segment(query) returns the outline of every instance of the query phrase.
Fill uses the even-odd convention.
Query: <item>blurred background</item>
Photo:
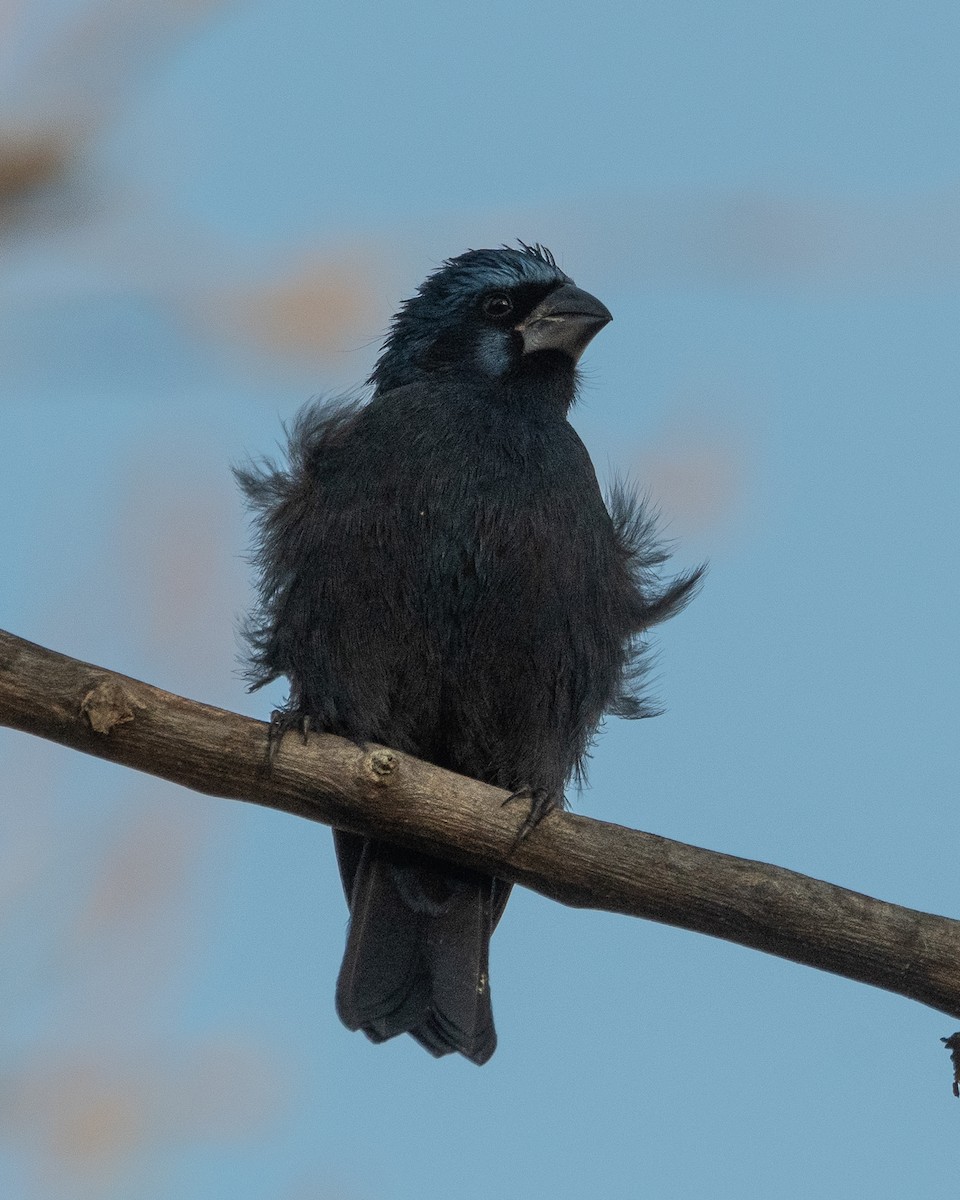
[[[0,625],[40,644],[263,719],[283,693],[245,695],[238,673],[238,619],[251,602],[247,526],[229,464],[276,449],[282,425],[311,396],[359,386],[371,367],[392,310],[441,259],[470,247],[539,239],[616,317],[589,350],[577,424],[603,477],[629,471],[660,503],[678,566],[712,561],[703,595],[658,635],[660,719],[607,726],[577,810],[718,850],[763,859],[923,910],[960,913],[957,861],[960,356],[960,10],[954,0],[683,3],[565,5],[317,4],[301,0],[1,0],[0,5]],[[431,1059],[407,1038],[376,1048],[338,1025],[332,1002],[347,916],[326,828],[190,793],[5,730],[0,737],[0,1194],[13,1200],[160,1198],[327,1200],[656,1198],[939,1196],[954,1192],[960,1113],[939,1039],[951,1020],[905,1000],[700,936],[516,894],[493,943],[492,979],[501,1049],[487,1067]]]

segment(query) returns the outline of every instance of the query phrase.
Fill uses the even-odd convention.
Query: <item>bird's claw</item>
[[[268,728],[268,744],[267,751],[268,763],[273,764],[283,739],[287,733],[294,730],[299,731],[303,745],[308,744],[308,735],[311,730],[316,728],[314,720],[309,714],[281,709],[272,712]]]
[[[501,807],[505,807],[512,802],[519,800],[529,801],[529,807],[514,840],[512,850],[516,848],[543,819],[559,805],[555,796],[545,788],[534,788],[525,786],[510,794],[502,803]]]

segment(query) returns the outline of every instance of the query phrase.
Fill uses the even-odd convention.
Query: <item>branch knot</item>
[[[398,764],[397,756],[388,750],[379,749],[372,753],[369,760],[369,766],[378,783],[386,782],[386,777],[394,772]]]
[[[103,679],[87,692],[80,704],[80,711],[94,732],[104,735],[109,734],[116,726],[133,722],[138,709],[143,709],[147,706],[136,699],[131,691],[115,680]]]

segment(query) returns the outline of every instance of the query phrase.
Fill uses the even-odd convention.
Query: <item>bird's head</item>
[[[544,247],[520,243],[519,248],[471,250],[447,261],[425,281],[416,294],[402,305],[369,381],[381,392],[429,378],[434,372],[451,369],[478,372],[493,379],[515,376],[526,370],[541,371],[555,368],[573,375],[573,367],[592,338],[612,317],[600,300],[576,287]]]

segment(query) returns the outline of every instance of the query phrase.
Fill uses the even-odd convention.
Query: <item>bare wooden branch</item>
[[[512,880],[566,904],[642,917],[705,933],[892,991],[960,1018],[960,921],[900,907],[774,866],[704,850],[631,829],[566,813],[551,813],[520,845],[514,839],[526,812],[520,803],[503,806],[506,793],[380,746],[361,747],[333,736],[286,736],[271,767],[267,761],[267,724],[196,702],[54,652],[0,631],[0,723],[174,782],[205,794],[248,801],[303,817],[426,850]]]

